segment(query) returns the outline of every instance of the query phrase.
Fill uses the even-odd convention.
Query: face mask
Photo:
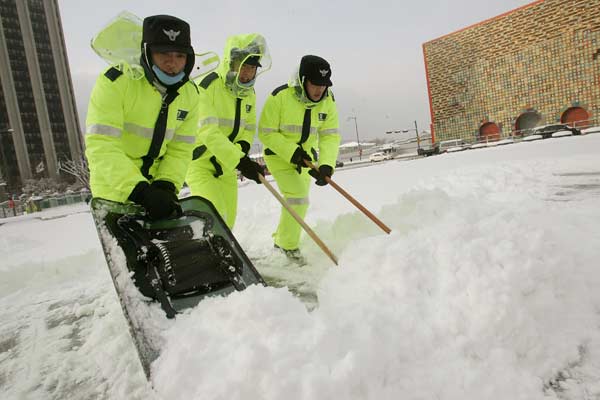
[[[153,64],[152,69],[156,76],[164,85],[169,86],[175,84],[179,82],[184,78],[185,74],[183,71],[178,74],[174,76],[169,75],[165,73],[159,68],[155,65],[154,66]]]
[[[249,88],[253,87],[254,83],[255,83],[255,79],[253,79],[246,83],[242,83],[242,82],[238,80],[238,84],[242,87],[245,88]]]

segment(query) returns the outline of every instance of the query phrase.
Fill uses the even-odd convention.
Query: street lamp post
[[[362,152],[360,144],[358,129],[357,124],[357,117],[355,116],[351,116],[353,117],[348,117],[347,120],[349,120],[353,119],[355,123],[355,128],[357,141],[357,145],[359,156],[359,160],[362,160]]]

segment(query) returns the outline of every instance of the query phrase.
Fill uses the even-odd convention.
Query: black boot
[[[306,261],[304,257],[298,248],[294,249],[286,249],[282,248],[276,244],[274,244],[274,248],[277,249],[285,254],[288,259],[289,260],[299,265],[305,265]]]

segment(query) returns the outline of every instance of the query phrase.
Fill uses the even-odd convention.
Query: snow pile
[[[515,167],[507,163],[471,171],[463,170],[419,185],[382,210],[382,217],[394,229],[391,237],[379,234],[353,241],[344,251],[339,269],[330,269],[318,287],[319,307],[310,313],[289,292],[273,289],[256,289],[204,303],[188,314],[168,336],[168,347],[153,369],[155,386],[165,398],[178,395],[194,398],[328,399],[333,398],[363,399],[424,398],[498,398],[533,399],[555,394],[557,388],[578,398],[582,386],[576,382],[590,376],[600,377],[600,368],[587,360],[599,358],[600,335],[597,331],[600,275],[597,271],[597,258],[600,254],[600,236],[592,220],[600,220],[597,197],[565,198],[560,189],[587,179],[577,173],[600,167],[594,156],[558,168],[552,160],[526,162]],[[590,383],[585,389],[600,395],[600,387]]]

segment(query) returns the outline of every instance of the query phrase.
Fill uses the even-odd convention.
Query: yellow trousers
[[[300,217],[304,219],[308,209],[309,203],[309,190],[312,179],[308,172],[308,168],[302,168],[300,175],[297,171],[295,165],[285,161],[276,155],[267,155],[265,158],[266,165],[273,176],[277,184],[282,195],[291,207],[297,212]],[[282,207],[278,227],[273,235],[275,244],[283,249],[290,250],[298,249],[302,227],[296,221],[286,209]]]
[[[236,170],[232,171],[224,171],[222,175],[216,178],[214,176],[214,168],[204,168],[200,165],[195,165],[194,168],[189,168],[186,180],[191,191],[191,195],[204,197],[212,203],[229,228],[232,230],[235,223],[237,213],[238,191],[238,187]]]

